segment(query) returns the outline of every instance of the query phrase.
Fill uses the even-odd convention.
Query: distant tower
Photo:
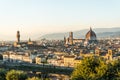
[[[29,38],[28,43],[30,45],[34,44],[32,40],[31,42],[31,38]]]
[[[31,38],[29,38],[29,42],[31,42]]]
[[[66,44],[66,37],[64,35],[64,44]]]
[[[17,31],[17,36],[16,34],[17,40],[17,42],[20,42],[20,33],[21,32]]]
[[[69,35],[69,44],[73,45],[73,32],[70,32]]]

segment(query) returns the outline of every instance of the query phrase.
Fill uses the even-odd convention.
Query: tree
[[[26,79],[29,80],[42,80],[37,77],[33,77],[31,78]]]
[[[6,80],[6,75],[7,71],[4,69],[0,69],[0,80]]]
[[[6,79],[9,80],[26,80],[27,78],[27,74],[24,72],[22,71],[12,70],[8,72],[7,71]]]
[[[108,64],[108,69],[105,74],[104,77],[105,80],[120,80],[120,60],[117,60],[113,61],[109,63]]]
[[[3,60],[3,57],[1,53],[0,56],[0,60]]]
[[[107,70],[107,66],[103,60],[102,58],[93,56],[91,57],[87,57],[82,60],[82,61],[74,70],[71,77],[72,77],[72,80],[103,80],[103,74],[104,76]]]
[[[49,80],[51,79],[45,78],[41,79],[37,77],[34,77],[26,79],[29,80]]]

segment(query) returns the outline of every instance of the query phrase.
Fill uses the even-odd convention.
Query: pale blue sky
[[[65,32],[79,30],[89,28],[91,25],[93,28],[110,27],[120,27],[120,0],[0,0],[0,36],[1,34],[0,39],[7,40],[14,40],[16,35],[16,31],[19,29],[21,32],[22,39],[27,39],[30,37],[38,37],[38,34],[43,34],[57,32]]]

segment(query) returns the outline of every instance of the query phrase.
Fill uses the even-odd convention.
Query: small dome
[[[94,31],[92,31],[91,27],[90,29],[87,33],[86,36],[86,40],[96,40],[96,35]]]

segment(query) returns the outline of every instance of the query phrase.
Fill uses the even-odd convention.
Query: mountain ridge
[[[112,37],[120,37],[120,27],[115,27],[117,28],[93,28],[93,30],[96,34],[98,38]],[[60,33],[53,33],[44,35],[38,38],[39,39],[43,39],[44,38],[50,40],[63,40],[65,35],[65,37],[68,37],[69,33],[70,32],[62,32]],[[77,39],[81,38],[85,38],[86,33],[90,30],[88,29],[85,29],[81,30],[73,31],[73,34],[74,38],[79,38]]]

